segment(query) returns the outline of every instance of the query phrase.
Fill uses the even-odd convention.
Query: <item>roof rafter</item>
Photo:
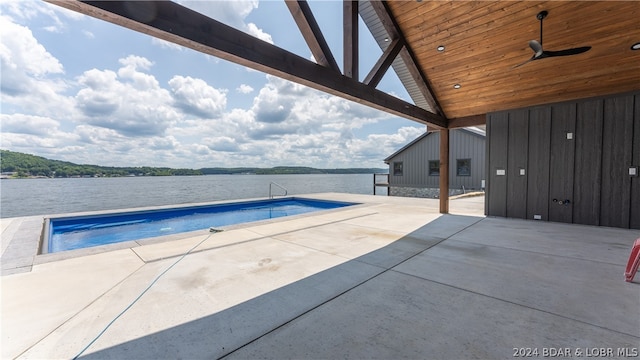
[[[404,46],[401,50],[399,54],[427,102],[431,108],[444,118],[446,117],[431,88],[426,77],[417,65],[415,60],[408,46]],[[406,41],[395,21],[391,15],[385,1],[369,1],[369,2],[377,15],[388,34],[394,39],[402,39],[403,43]]]
[[[486,114],[480,114],[478,115],[474,115],[465,117],[449,119],[449,125],[448,123],[450,129],[457,128],[475,126],[486,125]]]
[[[46,0],[56,5],[155,37],[270,74],[405,118],[439,128],[446,128],[448,124],[445,118],[340,74],[329,68],[320,65],[240,31],[178,4],[167,1],[90,1]]]
[[[397,56],[404,46],[404,44],[401,39],[396,39],[391,42],[391,43],[384,52],[365,79],[364,83],[371,86],[376,87],[383,77]]]
[[[340,69],[321,31],[317,23],[307,2],[305,1],[285,1],[286,4],[312,53],[318,64],[328,67],[340,73]]]

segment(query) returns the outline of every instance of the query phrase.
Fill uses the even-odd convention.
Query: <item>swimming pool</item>
[[[228,203],[143,211],[139,211],[70,217],[50,218],[45,226],[45,241],[43,241],[42,253],[50,253],[122,242],[212,228],[307,213],[315,211],[338,208],[357,204],[355,203],[320,200],[292,197],[287,198]]]

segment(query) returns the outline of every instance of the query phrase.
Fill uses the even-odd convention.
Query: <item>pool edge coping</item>
[[[267,201],[271,198],[254,198],[216,201],[203,203],[188,203],[172,205],[149,206],[137,208],[113,209],[101,211],[93,211],[58,214],[37,215],[18,218],[20,222],[17,226],[22,227],[24,222],[38,220],[40,225],[36,229],[32,224],[29,230],[29,237],[19,242],[35,247],[35,253],[25,256],[13,258],[6,251],[2,255],[2,263],[1,276],[19,273],[32,272],[33,266],[42,264],[126,249],[133,249],[139,247],[174,241],[183,240],[197,236],[201,236],[210,233],[207,229],[135,240],[52,253],[40,254],[47,219],[58,217],[69,217],[99,215],[133,211],[146,211],[221,204],[231,204],[258,201]],[[364,202],[358,201],[353,205],[276,218],[218,227],[226,231],[264,225],[347,210],[351,209],[376,205],[376,202]],[[284,197],[280,197],[276,199],[289,199],[298,198],[334,202],[350,202],[341,200],[313,196],[318,194],[301,194]],[[9,240],[10,244],[15,241],[15,235]]]

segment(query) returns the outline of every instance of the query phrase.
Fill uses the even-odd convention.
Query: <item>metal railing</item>
[[[373,176],[373,195],[376,195],[376,188],[379,187],[386,187],[387,189],[387,195],[389,195],[389,174],[387,173],[374,173]],[[383,178],[382,182],[378,180],[380,179],[378,178]]]
[[[286,196],[288,193],[287,189],[285,188],[281,185],[274,182],[270,182],[269,187],[269,199],[273,199],[274,195],[272,193],[272,186],[274,185],[279,188],[283,190],[284,190],[284,194],[278,196]]]

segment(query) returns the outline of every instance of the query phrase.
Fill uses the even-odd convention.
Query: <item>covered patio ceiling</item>
[[[483,124],[489,112],[626,92],[640,89],[640,50],[632,50],[640,40],[640,1],[343,1],[344,41],[342,71],[328,47],[306,1],[287,1],[287,5],[315,58],[314,62],[260,40],[173,2],[163,1],[107,1],[47,0],[61,6],[258,70],[274,75],[440,129]],[[358,14],[362,18],[384,52],[372,69],[358,69],[358,56],[369,56],[358,52]],[[528,41],[540,39],[540,22],[535,15],[544,10],[549,13],[545,19],[542,46],[546,52],[589,46],[590,50],[577,55],[538,59],[519,66],[534,55]],[[410,103],[376,89],[378,82],[392,65],[414,101]]]
[[[390,1],[386,3],[415,58],[418,66],[428,79],[434,94],[447,118],[460,118],[508,109],[529,107],[549,103],[621,93],[640,89],[640,49],[632,51],[632,45],[640,43],[640,2],[636,1],[419,1]],[[544,58],[516,67],[531,58],[534,53],[527,44],[531,40],[540,40],[540,22],[536,15],[542,11],[547,11],[548,15],[543,21],[543,49],[553,51],[590,46],[590,51],[576,55]],[[444,51],[438,51],[438,46],[444,46]]]

